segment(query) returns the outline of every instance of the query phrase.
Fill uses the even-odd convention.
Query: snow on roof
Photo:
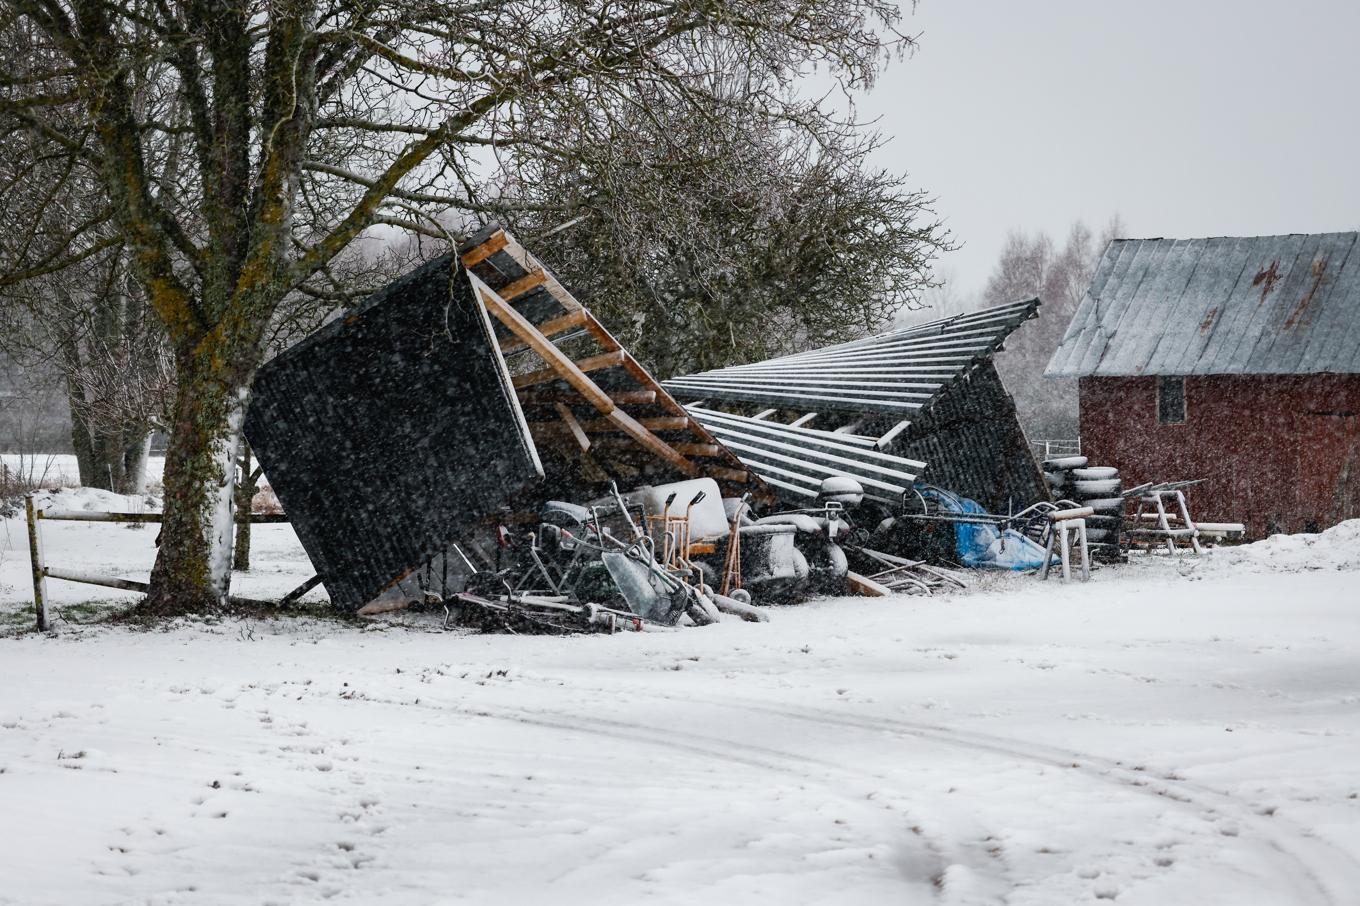
[[[1115,240],[1108,246],[1087,291],[1047,369],[1047,376],[1125,376],[1148,375],[1360,373],[1360,233],[1347,232],[1236,238]]]

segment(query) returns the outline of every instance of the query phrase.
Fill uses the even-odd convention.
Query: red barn
[[[1208,479],[1190,492],[1192,511],[1206,519],[1244,521],[1252,538],[1275,532],[1317,531],[1360,513],[1360,233],[1345,233],[1241,238],[1116,240],[1110,244],[1046,374],[1079,379],[1082,450],[1092,463],[1119,467],[1127,487],[1150,480]]]

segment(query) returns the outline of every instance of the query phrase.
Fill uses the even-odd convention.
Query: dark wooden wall
[[[990,360],[951,386],[904,434],[892,451],[928,463],[922,480],[977,501],[993,513],[1015,512],[1037,501],[1049,499],[1048,489],[1019,422],[1015,406]]]
[[[1161,425],[1156,419],[1156,377],[1090,377],[1080,379],[1080,417],[1083,451],[1093,464],[1119,467],[1127,487],[1141,482],[1201,478],[1208,480],[1186,492],[1193,515],[1206,521],[1242,521],[1253,538],[1275,531],[1293,532],[1323,529],[1347,518],[1360,517],[1360,375],[1187,376],[1185,423]]]
[[[499,509],[509,494],[538,480],[542,474],[492,346],[492,336],[463,274],[454,277],[452,256],[444,256],[389,284],[341,319],[333,321],[266,364],[257,376],[245,434],[334,604],[350,609],[361,607],[399,576],[445,550],[456,533]]]

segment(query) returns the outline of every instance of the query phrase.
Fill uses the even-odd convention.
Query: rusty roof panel
[[[1089,288],[1047,370],[1049,376],[1188,374],[1360,373],[1360,232],[1238,238],[1114,240],[1107,248]]]

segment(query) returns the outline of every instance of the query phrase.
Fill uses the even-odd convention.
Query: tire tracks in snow
[[[346,703],[369,704],[415,708],[440,714],[482,718],[644,744],[697,755],[723,766],[739,764],[749,768],[782,774],[802,783],[813,783],[825,790],[828,795],[860,809],[872,797],[852,795],[830,783],[824,775],[833,774],[875,783],[890,780],[885,775],[833,761],[740,741],[729,737],[682,731],[641,722],[625,721],[560,709],[530,709],[519,706],[468,705],[432,699],[426,694],[404,699],[365,694],[348,697]],[[995,860],[982,859],[958,850],[946,854],[940,844],[928,837],[928,830],[918,842],[934,860],[929,877],[915,879],[939,885],[944,871],[951,862],[967,864],[970,869],[1001,884],[1010,885],[1008,874]]]
[[[1296,867],[1287,880],[1304,882],[1306,902],[1338,906],[1349,906],[1353,890],[1360,889],[1360,861],[1346,851],[1286,819],[1262,816],[1252,804],[1206,785],[1128,765],[1122,760],[1015,738],[897,718],[862,717],[819,708],[782,706],[767,700],[743,698],[709,698],[687,694],[678,696],[632,687],[630,695],[758,713],[823,726],[835,726],[877,734],[887,732],[943,746],[1062,769],[1138,794],[1155,798],[1204,815],[1226,816],[1251,829],[1253,837]],[[537,681],[568,684],[567,688],[618,696],[619,689],[581,686],[558,677],[540,676]],[[574,714],[555,719],[551,725],[570,730],[576,721],[611,723],[589,715]],[[641,729],[680,741],[697,737],[652,726],[630,723],[621,725]],[[841,765],[781,752],[782,757],[795,758],[876,779],[888,779],[866,771],[852,772]],[[1331,882],[1324,877],[1318,863],[1344,864],[1344,876]],[[723,745],[747,746],[741,743],[709,737]]]

